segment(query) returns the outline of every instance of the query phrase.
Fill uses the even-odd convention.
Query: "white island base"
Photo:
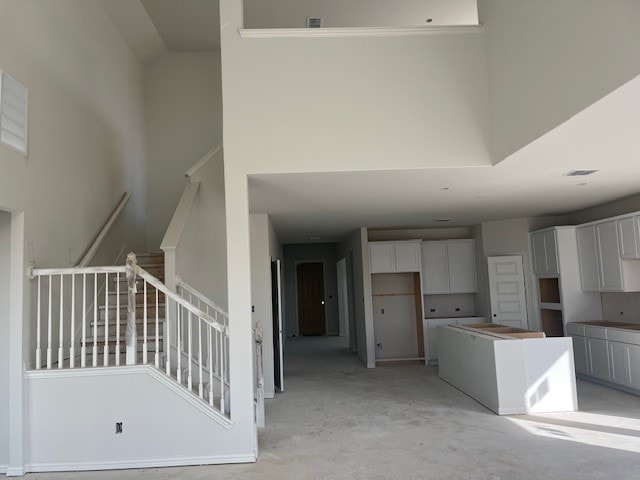
[[[513,335],[482,332],[483,328],[445,326],[438,328],[439,358],[439,377],[462,391],[490,409],[500,415],[576,411],[577,399],[572,342],[570,338],[563,337],[543,338],[517,338],[529,336],[526,332]]]

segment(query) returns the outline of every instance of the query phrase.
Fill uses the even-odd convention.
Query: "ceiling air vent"
[[[435,222],[441,223],[445,223],[449,222],[453,220],[452,218],[437,218],[436,217]]]
[[[323,19],[320,17],[308,17],[306,20],[306,24],[307,28],[320,28],[322,27]]]
[[[597,172],[599,170],[573,170],[563,175],[566,176],[585,176],[590,175]]]

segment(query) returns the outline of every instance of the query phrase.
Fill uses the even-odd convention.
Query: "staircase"
[[[109,277],[107,297],[99,296],[102,300],[98,308],[97,320],[92,320],[90,324],[89,333],[84,344],[89,349],[93,349],[96,345],[99,357],[98,365],[104,364],[104,356],[105,346],[108,341],[108,353],[113,356],[117,352],[119,356],[115,359],[116,365],[124,364],[124,347],[126,343],[128,288],[126,275],[113,276]],[[162,355],[164,338],[163,331],[166,309],[165,295],[158,291],[156,300],[156,289],[148,287],[145,298],[145,281],[137,276],[135,301],[136,309],[136,350],[138,363],[144,363],[144,344],[147,339],[147,353],[156,354],[156,343],[158,347],[158,353]],[[147,253],[136,256],[139,266],[163,283],[165,282],[164,253]],[[158,326],[158,333],[156,342],[156,322]]]
[[[138,257],[131,252],[125,266],[86,267],[54,269],[35,269],[31,271],[32,279],[37,280],[36,335],[35,370],[72,369],[91,367],[128,367],[143,364],[172,382],[176,387],[188,391],[194,401],[202,401],[220,421],[228,423],[230,415],[229,355],[228,314],[205,296],[182,281],[176,293],[165,285],[164,253],[143,254]],[[128,328],[133,330],[127,335]]]

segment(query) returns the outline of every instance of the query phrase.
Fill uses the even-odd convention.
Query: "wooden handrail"
[[[93,258],[106,237],[119,217],[126,204],[131,196],[131,192],[125,192],[110,217],[104,225],[95,239],[80,261],[76,265],[76,267],[86,267]]]

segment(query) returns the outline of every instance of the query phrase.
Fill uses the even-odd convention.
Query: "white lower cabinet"
[[[628,345],[629,365],[630,386],[636,389],[640,389],[640,345]]]
[[[609,381],[611,380],[610,373],[609,356],[607,340],[592,338],[587,338],[588,351],[589,355],[589,373],[590,375],[600,379]]]
[[[629,354],[629,345],[618,342],[609,342],[610,368],[611,381],[622,385],[631,386]]]
[[[576,372],[585,375],[589,375],[589,364],[588,360],[587,339],[582,336],[571,335],[573,342],[574,355],[575,363],[575,368]]]

